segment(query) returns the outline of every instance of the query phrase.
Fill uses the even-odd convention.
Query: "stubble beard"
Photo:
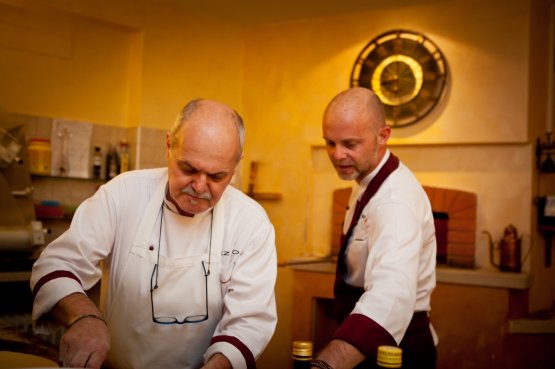
[[[340,179],[347,181],[356,180],[359,176],[359,175],[358,171],[354,171],[354,172],[346,174],[347,173],[339,173],[338,171],[338,177],[339,175]]]

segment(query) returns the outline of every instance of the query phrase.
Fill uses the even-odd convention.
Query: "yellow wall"
[[[533,234],[535,244],[529,268],[538,277],[531,291],[531,310],[544,309],[553,303],[555,292],[555,267],[544,268],[542,238],[535,234],[533,197],[538,193],[533,151],[536,138],[542,136],[545,129],[546,59],[547,1],[538,0],[471,0],[425,1],[393,9],[383,6],[373,11],[245,26],[235,22],[187,12],[166,2],[121,0],[76,1],[0,0],[0,109],[26,114],[67,118],[125,127],[168,128],[182,105],[193,97],[209,97],[227,102],[244,116],[247,129],[246,157],[243,162],[243,182],[246,189],[250,161],[260,162],[256,191],[282,193],[282,200],[262,202],[276,228],[279,260],[310,254],[329,253],[329,204],[332,189],[348,184],[337,179],[323,152],[320,127],[322,111],[333,95],[347,87],[355,58],[370,39],[394,27],[423,32],[439,46],[449,62],[450,84],[445,98],[434,113],[414,127],[393,131],[392,148],[414,171],[423,184],[467,190],[478,194],[478,230],[487,229],[498,238],[503,227],[513,222],[521,232]],[[289,350],[291,309],[290,300],[292,280],[289,268],[280,268],[277,291],[280,320],[276,335],[263,359],[266,363],[286,358]],[[477,231],[477,265],[489,268],[487,244]],[[554,186],[548,184],[545,190],[553,194]]]
[[[282,260],[309,254],[324,255],[330,253],[331,190],[350,185],[338,180],[326,157],[321,138],[321,114],[331,97],[348,86],[352,66],[358,54],[371,38],[392,28],[404,28],[422,32],[435,41],[447,58],[450,75],[448,92],[436,111],[417,126],[394,130],[391,149],[412,168],[423,184],[469,191],[478,194],[478,221],[476,239],[476,265],[490,269],[488,244],[480,232],[488,229],[498,240],[505,226],[513,222],[521,233],[535,234],[535,224],[530,220],[533,213],[534,142],[536,135],[529,136],[528,119],[529,89],[530,1],[482,1],[476,0],[425,3],[408,7],[253,26],[247,33],[243,111],[249,122],[246,161],[254,160],[260,162],[257,186],[261,192],[283,192],[283,199],[280,203],[265,202],[264,205],[277,229],[278,254]],[[541,289],[531,289],[531,309],[544,309],[552,306],[555,294],[554,272],[543,267],[543,247],[536,238],[532,258],[534,265],[526,264],[526,270],[542,270]],[[290,272],[282,268],[277,288],[281,322],[277,333],[282,335],[271,342],[282,352],[287,351],[290,320],[288,300],[292,283]],[[534,93],[545,96],[545,90],[538,89]]]
[[[120,27],[77,16],[49,11],[35,11],[0,5],[0,52],[2,84],[0,91],[1,108],[15,112],[24,112],[38,115],[79,119],[118,126],[127,124],[127,113],[130,78],[138,78],[128,74],[130,60],[130,32]]]
[[[266,205],[278,229],[278,244],[280,256],[286,259],[304,253],[329,254],[329,232],[331,191],[334,187],[351,185],[337,180],[322,151],[317,148],[322,145],[320,123],[325,104],[338,92],[348,87],[351,69],[358,54],[371,38],[387,30],[401,28],[423,32],[436,42],[447,58],[450,76],[448,92],[436,112],[417,125],[393,131],[392,150],[402,152],[401,159],[414,166],[418,176],[425,185],[449,187],[478,193],[480,206],[479,228],[499,232],[511,221],[523,232],[530,233],[531,166],[532,161],[527,129],[529,6],[527,1],[449,1],[362,13],[256,26],[248,32],[245,65],[244,112],[250,123],[247,159],[262,162],[257,185],[264,191],[284,192],[282,203]],[[479,245],[478,265],[488,265],[484,245]],[[501,194],[497,190],[509,177],[513,185]],[[414,146],[412,150],[400,149],[407,144]],[[442,149],[434,148],[438,144],[450,144]]]
[[[241,106],[243,46],[241,27],[231,23],[181,11],[149,1],[138,2],[119,0],[118,5],[127,5],[128,12],[112,5],[112,1],[79,2],[33,1],[27,2],[4,0],[0,2],[0,81],[0,109],[34,115],[81,120],[99,124],[129,127],[141,126],[168,129],[181,107],[191,98],[206,97],[222,100],[238,110]]]

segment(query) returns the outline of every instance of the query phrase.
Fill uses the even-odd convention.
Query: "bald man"
[[[434,368],[436,360],[435,344],[428,316],[430,309],[430,297],[435,285],[436,243],[432,210],[425,192],[409,169],[388,150],[387,143],[392,129],[386,125],[383,105],[371,90],[356,87],[341,92],[328,105],[323,116],[323,133],[328,155],[340,178],[355,182],[345,219],[334,288],[337,319],[340,325],[332,340],[317,356],[311,367],[327,369],[375,368],[377,348],[381,345],[399,345],[403,350],[403,368]]]
[[[273,334],[276,323],[274,288],[277,270],[274,229],[262,207],[243,193],[229,185],[243,151],[244,129],[241,117],[229,107],[217,101],[195,99],[184,107],[166,137],[167,168],[137,170],[123,173],[99,188],[97,192],[79,206],[68,231],[47,246],[33,267],[31,282],[34,297],[33,318],[36,331],[43,332],[62,326],[66,329],[60,343],[60,361],[64,367],[111,368],[207,368],[218,369],[255,368],[255,360],[261,354]],[[104,306],[98,308],[85,293],[102,278],[102,289],[107,291]]]

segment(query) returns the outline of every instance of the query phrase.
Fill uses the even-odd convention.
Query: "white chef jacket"
[[[430,203],[425,192],[413,174],[401,161],[398,168],[390,174],[363,210],[350,238],[345,253],[345,261],[348,273],[343,278],[349,285],[363,287],[365,291],[356,304],[351,314],[361,314],[370,318],[388,331],[399,345],[414,313],[418,311],[430,311],[430,298],[436,283],[435,271],[436,261],[436,245],[434,221]],[[355,184],[344,223],[344,235],[348,230],[357,199],[362,195],[368,184],[386,162],[390,155],[389,149],[377,168],[361,181],[360,185]]]
[[[112,337],[132,337],[135,342],[120,344],[113,339],[109,358],[134,357],[133,368],[149,367],[148,362],[160,358],[153,367],[196,368],[214,353],[221,352],[230,360],[234,368],[252,368],[257,357],[261,354],[273,334],[277,320],[275,304],[274,288],[277,271],[274,229],[262,207],[237,189],[228,186],[213,211],[210,260],[205,244],[200,255],[188,256],[182,245],[171,242],[161,247],[163,259],[170,265],[180,265],[182,258],[195,258],[195,267],[201,268],[200,260],[210,261],[212,272],[220,288],[210,288],[209,305],[211,328],[195,340],[185,336],[191,331],[198,331],[204,323],[161,325],[152,322],[150,294],[151,272],[160,239],[161,206],[165,196],[167,183],[167,168],[127,171],[100,187],[96,194],[79,205],[68,230],[47,246],[33,267],[31,286],[35,295],[32,315],[36,330],[44,330],[50,322],[40,317],[46,313],[62,298],[72,293],[86,291],[95,285],[104,274],[102,287],[107,289],[105,306],[101,307],[109,326]],[[177,352],[183,356],[200,355],[200,361],[193,364],[164,363],[162,358]],[[120,301],[122,296],[135,296],[125,292],[136,284],[140,289],[134,301]],[[130,259],[135,263],[145,263],[146,272],[134,264],[130,266]],[[190,285],[204,286],[204,276]],[[128,275],[136,269],[141,271],[139,276]],[[172,329],[174,336],[166,336],[167,329]],[[203,224],[209,224],[204,216]],[[140,340],[148,340],[142,346]],[[198,348],[199,341],[205,344]],[[180,305],[175,311],[184,308]]]

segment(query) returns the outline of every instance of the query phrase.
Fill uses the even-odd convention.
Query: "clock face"
[[[367,44],[357,58],[351,74],[351,86],[359,86],[371,89],[380,99],[385,107],[387,124],[394,128],[407,126],[416,123],[432,111],[442,96],[447,80],[447,63],[439,48],[430,40],[422,34],[404,30],[395,30],[380,35]]]

